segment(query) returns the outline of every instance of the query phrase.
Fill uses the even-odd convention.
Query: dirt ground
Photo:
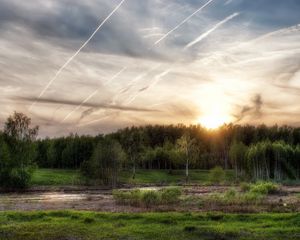
[[[300,211],[300,186],[292,187],[284,186],[280,192],[276,194],[268,196],[266,200],[262,204],[256,205],[212,205],[206,204],[200,207],[197,202],[192,200],[188,203],[183,201],[183,203],[171,206],[156,206],[153,208],[148,208],[125,206],[117,205],[112,196],[112,191],[103,189],[68,188],[50,189],[31,189],[30,191],[22,193],[4,193],[0,194],[0,211],[15,210],[23,210],[27,211],[34,210],[62,210],[66,209],[99,211],[116,212],[133,212],[156,211],[215,211],[247,213],[256,212],[291,212]],[[227,186],[190,186],[183,188],[184,196],[193,199],[212,193],[219,192],[223,192],[231,188]],[[160,187],[151,187],[156,189]]]

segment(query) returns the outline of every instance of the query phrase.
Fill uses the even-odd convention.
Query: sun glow
[[[198,119],[198,123],[199,123],[203,126],[209,129],[214,129],[219,127],[226,123],[228,123],[230,120],[228,116],[217,113],[209,113],[211,114],[204,115]]]
[[[198,123],[205,127],[209,129],[214,129],[219,127],[226,123],[233,121],[231,114],[230,115],[231,110],[230,106],[232,105],[228,101],[228,99],[224,92],[224,91],[220,85],[208,85],[201,88],[199,92],[205,101],[198,102],[202,113],[197,120]]]

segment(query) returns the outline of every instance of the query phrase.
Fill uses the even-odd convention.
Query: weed
[[[220,184],[224,182],[225,180],[225,171],[220,167],[216,167],[212,169],[211,169],[209,173],[209,179],[211,183],[216,184]]]

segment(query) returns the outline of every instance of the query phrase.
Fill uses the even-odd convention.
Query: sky
[[[112,0],[0,0],[0,128],[2,128],[7,117],[15,111],[22,112],[29,116],[34,124],[40,126],[40,136],[62,136],[70,133],[91,134],[107,133],[126,126],[152,124],[201,124],[209,128],[214,128],[224,123],[281,125],[286,124],[300,127],[300,0],[294,0]]]

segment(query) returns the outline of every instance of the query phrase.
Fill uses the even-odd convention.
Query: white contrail
[[[164,35],[153,44],[156,45],[163,40],[169,35],[185,23],[196,14],[207,6],[213,1],[215,0],[209,0],[208,2],[199,8],[189,16],[186,18],[180,23]]]
[[[90,125],[94,123],[99,122],[108,118],[113,115],[115,115],[115,112],[111,112],[113,113],[109,113],[98,119],[93,120],[88,122],[82,123],[77,125],[77,127],[80,127]]]
[[[139,75],[128,83],[127,86],[119,90],[119,92],[113,97],[112,104],[114,104],[120,95],[126,92],[138,81],[142,78],[144,77],[152,71],[160,67],[161,65],[160,63],[159,65]],[[163,40],[169,35],[185,23],[190,19],[196,14],[202,10],[212,2],[215,0],[209,0],[208,2],[199,8],[180,23],[164,35],[154,43],[154,47],[156,45]],[[160,79],[162,77],[169,73],[170,69],[165,71],[157,76],[156,77],[154,83],[150,85],[152,86],[157,83]],[[86,125],[99,121],[108,117],[109,116],[104,116],[106,117],[96,120],[92,121],[86,124],[86,123],[80,125],[78,126]],[[139,93],[126,101],[129,103],[131,103],[139,94]],[[146,87],[149,88],[150,86]]]
[[[144,90],[137,92],[137,94],[133,96],[129,99],[126,102],[125,100],[125,105],[127,105],[131,103],[139,96],[141,92],[146,90],[152,87],[158,83],[161,79],[163,77],[167,75],[172,69],[170,68],[155,76],[154,81],[150,84],[144,88]]]
[[[235,13],[231,15],[226,18],[215,25],[214,27],[202,34],[197,38],[188,44],[186,45],[184,49],[187,49],[203,40],[204,39],[224,24],[230,20],[234,18],[240,14],[241,13]]]
[[[250,42],[250,43],[254,43],[258,41],[260,41],[273,36],[284,34],[298,32],[300,29],[300,24],[296,24],[298,25],[289,26],[291,27],[284,28],[271,32],[265,34],[259,37],[258,37]]]
[[[120,95],[124,94],[125,93],[130,90],[131,87],[141,79],[143,78],[153,71],[154,71],[160,67],[161,67],[162,64],[158,64],[156,65],[150,69],[140,74],[129,82],[125,87],[119,90],[113,98],[112,100],[112,104],[115,104]]]
[[[252,45],[257,44],[262,41],[275,36],[280,36],[284,34],[296,33],[300,31],[300,24],[297,24],[295,25],[270,32],[266,33],[255,38],[247,41],[248,42],[242,42],[226,49],[225,49],[223,53],[222,51],[220,56],[213,55],[211,54],[208,56],[202,59],[202,61],[214,61],[219,59],[223,57],[229,57],[227,56],[233,57],[233,52],[237,51],[244,48],[248,48]],[[238,62],[238,59],[234,59],[235,63],[232,64],[239,64],[243,62]],[[295,51],[294,49],[291,51]]]
[[[41,92],[34,103],[33,102],[29,109],[30,111],[35,104],[36,104],[38,99],[40,99],[47,90],[51,85],[57,78],[60,74],[69,64],[80,52],[90,41],[99,30],[109,19],[121,6],[125,0],[122,0],[115,8],[101,23],[92,34],[84,43],[61,67],[56,73],[52,79],[50,80],[46,86]]]
[[[82,105],[88,101],[95,95],[99,92],[99,89],[103,86],[101,86],[92,93],[76,107],[61,121],[63,122],[69,118],[73,113],[79,109]],[[122,72],[126,70],[126,67],[123,68],[105,83],[105,85],[109,82],[113,80],[119,76]]]
[[[84,123],[79,124],[76,126],[80,127],[93,124],[94,123],[99,122],[106,119],[115,114],[115,112],[111,112],[113,113],[109,113],[102,117],[98,119],[94,120]],[[159,82],[161,78],[168,74],[171,70],[172,69],[169,69],[155,76],[155,79],[153,83],[148,86],[148,88],[153,86]],[[130,104],[139,94],[136,95],[132,97],[132,98],[128,100],[126,104]]]

